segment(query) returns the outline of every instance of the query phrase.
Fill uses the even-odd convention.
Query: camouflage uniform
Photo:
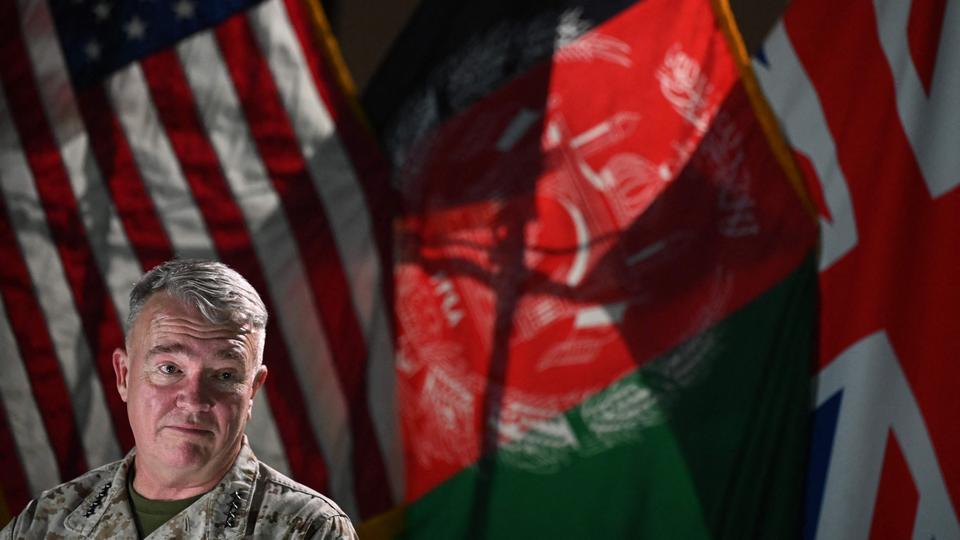
[[[197,539],[204,538],[312,538],[330,540],[356,540],[357,536],[349,519],[334,502],[313,490],[286,477],[258,460],[245,440],[236,462],[216,487],[150,534],[148,539],[171,538]],[[35,500],[0,533],[0,540],[15,538],[138,538],[127,489],[127,476],[135,454],[135,448],[124,459],[93,470],[71,481],[44,492]]]

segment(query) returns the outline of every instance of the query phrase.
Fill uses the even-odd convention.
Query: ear
[[[252,382],[252,390],[248,408],[248,419],[252,414],[253,402],[255,396],[266,380],[269,371],[265,365],[261,364],[257,369]]]
[[[121,347],[114,350],[112,357],[112,362],[115,373],[118,393],[123,401],[127,403],[128,393],[128,385],[127,381],[129,373],[128,357],[125,351]]]

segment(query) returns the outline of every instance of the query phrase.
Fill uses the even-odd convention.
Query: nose
[[[194,373],[185,377],[181,382],[177,397],[176,403],[179,408],[188,412],[201,412],[210,410],[214,402],[212,390],[207,386],[201,373]]]

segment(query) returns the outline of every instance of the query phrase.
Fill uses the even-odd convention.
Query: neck
[[[139,453],[135,456],[133,486],[137,493],[145,498],[155,500],[178,500],[185,499],[206,493],[215,487],[231,467],[239,453],[239,447],[234,458],[218,469],[209,471],[193,471],[173,470],[169,467],[151,467]]]
[[[210,490],[217,484],[218,480],[202,484],[192,485],[168,486],[158,485],[152,481],[144,479],[141,474],[137,474],[134,478],[133,485],[134,489],[142,496],[147,499],[156,500],[178,500],[190,498],[199,495],[203,494]]]

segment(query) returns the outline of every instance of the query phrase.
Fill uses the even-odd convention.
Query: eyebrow
[[[236,362],[242,365],[244,364],[245,359],[242,353],[232,348],[225,348],[217,351],[217,357],[222,359],[231,361]]]
[[[147,358],[160,354],[174,354],[186,352],[190,349],[182,343],[174,343],[170,344],[159,344],[152,347],[147,353]]]
[[[166,344],[159,344],[154,346],[147,352],[146,356],[148,359],[159,354],[171,354],[188,353],[192,350],[184,344],[180,343],[170,343]],[[242,353],[232,348],[227,347],[218,350],[215,355],[221,359],[241,364],[244,364],[244,358]]]

